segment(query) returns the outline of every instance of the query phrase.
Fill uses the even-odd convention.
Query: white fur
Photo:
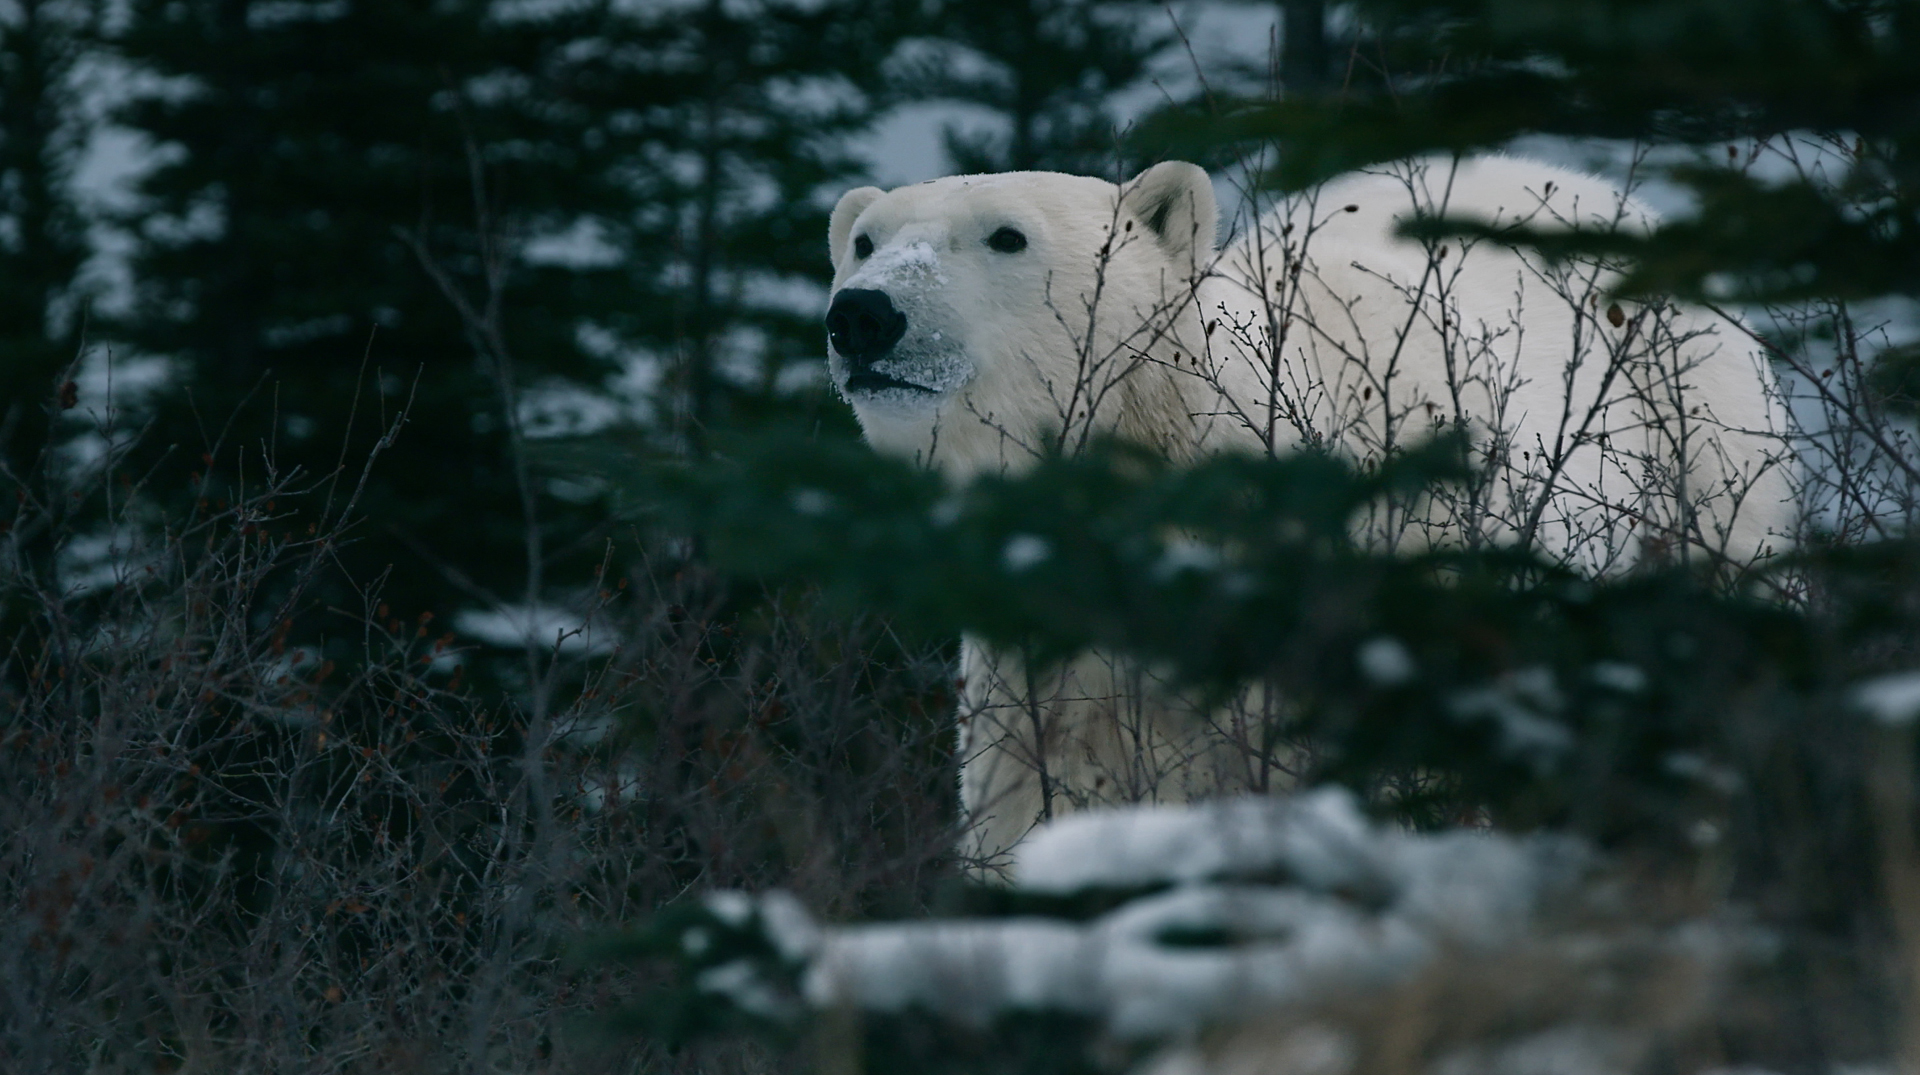
[[[1442,495],[1413,512],[1360,520],[1361,537],[1382,547],[1521,539],[1597,574],[1626,569],[1648,557],[1708,555],[1737,565],[1758,560],[1784,540],[1794,517],[1775,435],[1782,427],[1766,365],[1741,327],[1700,309],[1617,305],[1606,293],[1618,267],[1580,263],[1554,267],[1491,242],[1424,244],[1396,237],[1395,223],[1419,212],[1537,227],[1649,227],[1653,214],[1602,180],[1526,160],[1416,161],[1340,178],[1280,206],[1216,255],[1216,207],[1206,173],[1186,163],[1161,164],[1124,185],[1048,172],[956,177],[885,192],[865,187],[844,196],[829,227],[835,286],[885,290],[908,319],[907,334],[876,370],[927,389],[847,393],[845,360],[830,353],[830,369],[876,449],[924,461],[957,478],[1011,467],[1111,432],[1182,459],[1217,450],[1287,453],[1314,444],[1365,463],[1455,424],[1472,431],[1483,478],[1469,495]],[[1133,665],[1095,654],[1053,675],[1027,676],[1013,657],[967,641],[963,648],[963,796],[977,853],[990,858],[1011,848],[1037,819],[1094,802],[1191,796],[1271,783]],[[1023,232],[1027,249],[1002,254],[986,242],[1002,226]],[[854,252],[860,236],[874,244],[866,259]]]

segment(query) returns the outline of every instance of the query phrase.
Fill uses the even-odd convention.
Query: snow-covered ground
[[[1331,787],[1294,799],[1255,799],[1077,814],[1049,826],[1016,851],[1016,883],[1026,891],[1062,896],[1093,890],[1155,889],[1088,923],[1075,924],[1019,919],[848,927],[826,934],[805,978],[806,998],[817,1007],[851,1002],[885,1012],[918,1007],[977,1021],[1003,1010],[1055,1008],[1099,1016],[1117,1038],[1183,1036],[1209,1024],[1341,989],[1376,985],[1408,976],[1449,946],[1487,948],[1524,933],[1542,894],[1574,877],[1581,856],[1568,843],[1516,841],[1477,831],[1419,837],[1366,822],[1349,793]]]
[[[1360,1022],[1378,1032],[1408,989],[1458,981],[1465,992],[1440,999],[1505,1011],[1486,1026],[1457,1026],[1441,1071],[1493,1070],[1478,1063],[1503,1056],[1527,1071],[1625,1071],[1659,1034],[1697,1015],[1716,969],[1740,942],[1738,932],[1688,921],[1596,924],[1594,892],[1609,891],[1601,858],[1567,838],[1517,838],[1473,829],[1420,835],[1366,819],[1347,790],[1325,787],[1290,799],[1262,798],[1088,812],[1052,822],[1019,847],[1010,898],[1040,909],[1002,917],[962,917],[833,926],[820,924],[790,894],[713,893],[679,940],[694,989],[711,1001],[778,1023],[798,1026],[833,1010],[933,1018],[987,1033],[1007,1016],[1058,1014],[1091,1021],[1110,1055],[1139,1058],[1133,1070],[1163,1075],[1282,1070],[1337,1075],[1351,1067],[1366,1029],[1340,1029],[1331,1012],[1373,1012]]]

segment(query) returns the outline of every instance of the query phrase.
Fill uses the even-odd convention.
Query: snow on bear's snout
[[[967,383],[975,369],[956,328],[958,320],[944,292],[949,283],[933,243],[923,240],[895,243],[875,252],[835,293],[829,307],[830,366],[835,384],[849,401],[903,405],[930,404]]]

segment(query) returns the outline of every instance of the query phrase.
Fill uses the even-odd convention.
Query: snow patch
[[[1604,661],[1596,663],[1588,670],[1593,682],[1602,687],[1627,694],[1638,694],[1646,689],[1649,682],[1647,674],[1636,665],[1623,662]]]
[[[594,632],[593,620],[580,614],[549,606],[506,605],[490,609],[464,609],[455,614],[453,624],[456,631],[491,646],[506,648],[519,648],[531,645],[571,655],[590,655],[610,652],[616,641],[612,634]]]
[[[1852,699],[1856,707],[1881,724],[1892,726],[1909,726],[1920,714],[1920,671],[1912,671],[1879,677],[1859,684],[1853,690]]]
[[[834,501],[831,495],[820,489],[808,487],[803,487],[793,491],[790,498],[794,510],[799,514],[811,516],[823,516],[833,509]]]
[[[1218,547],[1189,539],[1170,541],[1165,547],[1160,558],[1151,570],[1152,577],[1158,581],[1165,582],[1182,573],[1191,571],[1208,572],[1219,570],[1225,559]]]
[[[1350,886],[1379,872],[1367,824],[1349,793],[1336,788],[1315,791],[1292,799],[1248,798],[1205,803],[1077,813],[1053,822],[1029,837],[1015,852],[1015,873],[1023,889],[1060,894],[1095,888],[1124,888],[1267,875],[1280,871],[1321,887]]]
[[[1045,538],[1029,534],[1016,534],[1009,538],[1002,551],[1002,559],[1007,571],[1014,573],[1022,572],[1049,559],[1052,554],[1052,546]]]
[[[1367,822],[1349,792],[1327,788],[1287,800],[1265,798],[1076,814],[1043,827],[1016,851],[1016,890],[1069,899],[1098,891],[1133,890],[1141,894],[1088,921],[1035,916],[820,927],[787,895],[715,894],[705,904],[719,921],[741,928],[757,921],[783,959],[800,966],[796,998],[789,998],[762,965],[739,960],[704,969],[696,987],[730,997],[746,1011],[769,1015],[794,1002],[818,1011],[849,1006],[887,1014],[918,1010],[981,1027],[1012,1011],[1073,1013],[1097,1019],[1116,1040],[1190,1040],[1203,1027],[1342,992],[1401,982],[1447,952],[1491,949],[1525,937],[1547,890],[1573,877],[1582,859],[1570,844],[1510,839],[1478,831],[1419,836]]]
[[[948,281],[940,271],[941,263],[939,255],[930,242],[921,240],[906,244],[887,247],[873,254],[845,286],[886,291],[903,283],[928,281],[943,285]]]
[[[898,1012],[919,1006],[979,1026],[1006,1009],[1052,1009],[1093,1013],[1098,995],[1098,961],[1086,928],[1039,918],[850,926],[831,931],[804,980],[803,996],[815,1008],[828,1009],[849,1004],[875,1011]]]
[[[1373,685],[1389,688],[1403,685],[1417,676],[1417,665],[1410,651],[1397,639],[1382,636],[1363,643],[1356,651],[1356,660],[1363,674]]]
[[[1495,724],[1500,731],[1502,749],[1544,772],[1573,750],[1575,742],[1571,729],[1555,718],[1565,705],[1551,668],[1537,666],[1503,674],[1491,685],[1458,692],[1448,700],[1448,709],[1456,719],[1471,721],[1487,720]]]

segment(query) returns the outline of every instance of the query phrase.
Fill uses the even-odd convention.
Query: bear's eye
[[[861,235],[855,238],[853,246],[856,257],[864,259],[870,256],[873,252],[873,242],[867,235]]]
[[[1027,237],[1020,231],[1010,226],[1003,226],[997,230],[986,240],[991,249],[1003,253],[1016,253],[1026,248],[1028,244]]]

